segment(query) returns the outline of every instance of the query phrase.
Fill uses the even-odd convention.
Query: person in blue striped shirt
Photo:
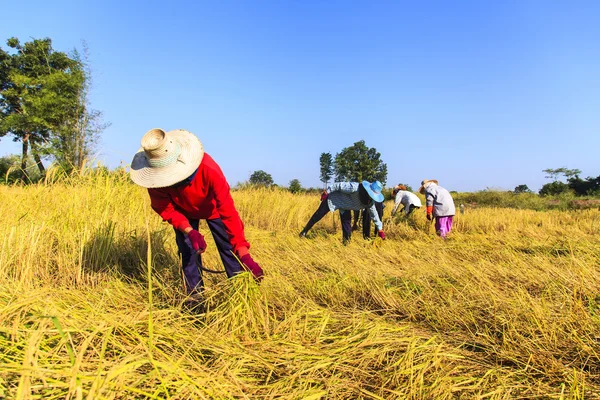
[[[321,203],[304,228],[300,233],[300,237],[305,237],[309,230],[329,212],[333,212],[339,208],[342,225],[343,242],[346,243],[351,239],[352,225],[352,220],[351,211],[366,210],[369,214],[371,219],[374,223],[380,238],[385,239],[385,234],[383,231],[383,226],[375,207],[375,202],[381,202],[385,199],[381,192],[382,188],[382,184],[378,181],[371,183],[365,180],[361,183],[355,182],[336,182],[329,186],[323,193],[321,197]]]

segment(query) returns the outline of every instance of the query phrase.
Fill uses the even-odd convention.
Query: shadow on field
[[[84,247],[82,257],[83,272],[94,274],[103,273],[115,273],[127,279],[146,283],[147,278],[147,270],[148,244],[146,232],[132,231],[116,235],[115,230],[115,222],[110,222],[97,229]],[[162,230],[151,233],[150,240],[152,253],[153,275],[158,275],[163,281],[168,280],[179,279],[179,271],[177,254],[165,248],[165,240],[173,240],[173,231],[167,228]]]

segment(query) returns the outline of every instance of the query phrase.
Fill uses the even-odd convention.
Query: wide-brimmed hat
[[[186,130],[175,130],[167,132],[157,128],[147,131],[141,141],[141,147],[135,155],[131,163],[130,174],[132,180],[140,186],[148,188],[159,188],[171,186],[189,177],[199,166],[204,154],[204,150],[201,142],[196,136]]]
[[[436,184],[437,186],[438,182],[437,180],[424,180],[421,182],[421,186],[418,191],[419,193],[424,194],[424,185],[430,182],[432,182]]]
[[[369,195],[374,201],[378,202],[382,202],[384,199],[384,197],[381,191],[383,187],[381,183],[382,182],[376,181],[372,183],[371,183],[367,181],[363,181],[362,184],[365,189]]]

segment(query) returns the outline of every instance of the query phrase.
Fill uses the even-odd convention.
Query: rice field
[[[233,193],[254,257],[267,273],[259,287],[245,273],[229,281],[221,275],[206,276],[207,313],[194,316],[182,306],[185,300],[173,232],[150,208],[146,191],[128,182],[127,176],[97,174],[30,186],[0,186],[0,399],[215,399],[248,398],[275,399],[600,399],[600,210],[538,211],[480,207],[456,216],[452,235],[446,242],[436,237],[422,210],[409,220],[390,217],[391,201],[385,209],[384,227],[388,240],[365,240],[356,232],[348,246],[342,246],[339,214],[330,214],[314,227],[306,240],[297,235],[319,203],[319,196],[296,195],[280,190],[245,189]],[[211,269],[223,269],[205,224],[201,227],[209,244],[204,264]]]

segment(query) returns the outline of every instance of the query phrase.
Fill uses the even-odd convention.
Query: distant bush
[[[544,184],[538,193],[542,196],[557,195],[569,193],[571,190],[568,184],[560,181],[555,181],[550,183]]]
[[[467,208],[480,206],[489,207],[543,210],[556,209],[563,210],[579,208],[587,208],[596,206],[596,202],[581,197],[577,197],[570,191],[564,192],[558,195],[548,195],[542,196],[531,192],[517,193],[509,191],[489,190],[474,192],[466,192],[453,194],[453,198],[456,205],[465,204]],[[579,201],[575,202],[576,198]]]

